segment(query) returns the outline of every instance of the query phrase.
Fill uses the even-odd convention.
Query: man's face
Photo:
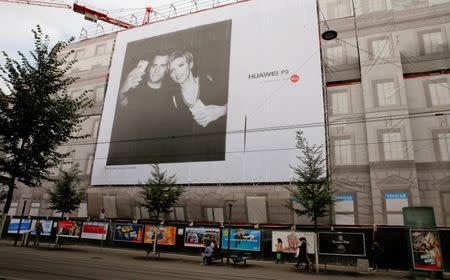
[[[150,66],[149,80],[153,83],[157,83],[161,82],[165,75],[167,71],[168,66],[168,62],[169,56],[165,56],[157,55],[153,60],[152,64]]]
[[[292,234],[290,234],[290,236],[289,234],[287,238],[288,240],[288,244],[290,248],[296,248],[297,244],[298,244],[296,235]]]

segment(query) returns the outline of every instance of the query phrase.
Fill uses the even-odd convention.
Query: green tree
[[[295,186],[286,188],[291,192],[292,200],[288,202],[288,207],[294,210],[297,215],[301,216],[305,215],[310,218],[314,225],[315,232],[317,229],[317,222],[318,218],[326,216],[330,214],[330,209],[334,202],[331,186],[331,182],[326,173],[326,161],[323,155],[323,145],[312,145],[307,142],[302,131],[298,131],[296,137],[296,147],[301,152],[297,157],[300,163],[296,166],[292,167],[297,177],[294,182]],[[298,209],[293,207],[292,201],[302,206]]]
[[[12,200],[16,182],[20,181],[29,187],[40,187],[42,181],[49,179],[51,169],[57,166],[66,155],[57,151],[57,147],[75,138],[82,138],[88,136],[75,136],[75,133],[81,130],[80,124],[85,120],[84,110],[92,106],[92,100],[88,99],[85,92],[79,97],[73,100],[67,93],[69,86],[75,82],[77,78],[69,76],[68,73],[76,61],[71,58],[73,52],[62,53],[68,44],[72,42],[73,38],[65,42],[58,42],[51,48],[49,35],[44,34],[38,25],[36,29],[32,31],[34,35],[34,50],[30,51],[28,57],[18,51],[20,59],[15,60],[2,51],[5,61],[4,65],[0,65],[0,77],[6,85],[8,93],[0,89],[0,156],[0,173],[8,188],[6,200],[4,207],[4,213],[8,213]],[[7,217],[3,215],[0,227],[1,234]]]
[[[78,208],[84,196],[84,192],[79,190],[79,184],[80,182],[78,165],[74,165],[67,171],[60,169],[60,174],[55,181],[53,189],[49,191],[49,197],[50,209],[55,210],[61,213],[64,218],[64,214],[72,212]]]
[[[155,227],[153,247],[153,256],[156,256],[157,234],[157,228],[160,222],[160,218],[162,215],[170,213],[172,208],[186,189],[180,185],[176,185],[175,175],[168,175],[166,171],[161,171],[158,164],[153,164],[150,178],[142,185],[142,190],[141,194],[144,201],[142,205],[144,207],[148,210],[150,216],[154,217],[155,221]]]

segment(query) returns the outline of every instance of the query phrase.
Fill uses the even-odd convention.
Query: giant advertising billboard
[[[270,1],[255,0],[209,10],[121,32],[117,35],[103,112],[92,176],[92,185],[117,184],[136,184],[148,179],[151,163],[160,163],[162,169],[176,175],[177,183],[215,183],[291,181],[294,174],[290,166],[296,163],[295,132],[301,128],[308,141],[317,144],[324,144],[322,81],[317,14],[315,1],[283,1],[283,5],[275,5]]]

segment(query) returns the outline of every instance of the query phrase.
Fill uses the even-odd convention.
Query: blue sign
[[[408,199],[408,193],[402,192],[400,193],[387,193],[384,195],[385,199],[399,199],[404,200]]]
[[[8,233],[17,233],[17,231],[19,227],[20,219],[11,219],[11,221],[8,228]],[[30,219],[22,219],[22,224],[21,224],[19,233],[22,234],[29,230],[30,229],[31,221]]]
[[[336,198],[337,201],[353,201],[353,199],[352,195],[337,195]]]
[[[230,250],[256,251],[260,251],[261,236],[261,232],[259,230],[239,229],[231,229],[230,244]],[[224,249],[228,248],[228,229],[223,230],[222,239],[222,248]]]

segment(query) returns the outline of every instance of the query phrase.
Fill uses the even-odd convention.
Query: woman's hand
[[[210,123],[227,114],[227,105],[220,106],[214,105],[209,105],[202,109],[203,110],[194,111],[193,113],[193,117],[196,122],[200,125],[204,127],[205,127]]]

